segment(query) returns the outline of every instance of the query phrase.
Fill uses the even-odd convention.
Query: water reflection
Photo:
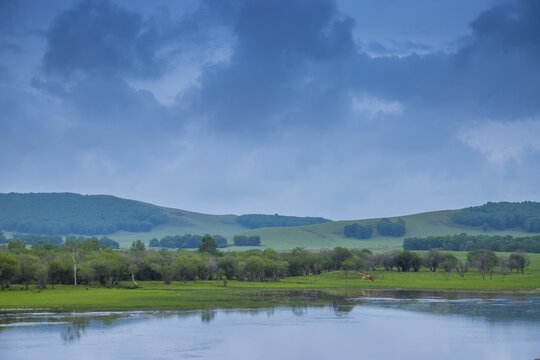
[[[311,291],[279,292],[262,292],[256,296],[262,296],[271,306],[253,309],[235,309],[234,313],[248,315],[258,319],[262,317],[271,318],[275,316],[277,311],[289,311],[295,318],[303,318],[314,308],[326,308],[331,310],[336,317],[347,317],[356,309],[366,306],[384,309],[391,309],[448,316],[457,315],[470,318],[480,318],[489,322],[526,322],[540,324],[540,296],[533,294],[514,295],[475,294],[472,298],[470,293],[411,291],[363,290],[356,296],[346,297]],[[151,319],[155,320],[175,318],[181,321],[199,317],[201,324],[212,324],[222,311],[214,309],[196,311],[148,311],[69,313],[31,312],[0,312],[0,338],[3,330],[21,327],[38,327],[51,326],[60,328],[60,337],[65,344],[80,341],[87,333],[88,329],[112,327],[121,321],[135,323]]]
[[[471,297],[471,293],[420,291],[382,291],[371,292],[368,296],[360,296],[351,299],[359,304],[398,309],[410,311],[463,316],[474,318],[483,318],[488,321],[512,322],[513,321],[540,322],[540,296],[533,294],[500,294],[478,293]]]
[[[204,310],[206,311],[202,311],[200,316],[203,323],[209,323],[213,321],[215,317],[217,312],[214,310]]]
[[[441,293],[421,294],[415,293],[375,292],[352,297],[333,296],[315,293],[275,294],[271,300],[274,305],[266,308],[225,310],[213,309],[194,311],[150,311],[71,313],[0,313],[0,358],[13,360],[34,358],[55,360],[79,358],[83,353],[87,358],[122,359],[171,359],[197,357],[207,359],[322,359],[337,358],[398,359],[515,358],[534,359],[540,355],[540,296],[477,296],[473,298]]]
[[[61,334],[61,336],[64,342],[72,342],[80,339],[82,335],[86,332],[86,328],[90,325],[90,318],[74,318],[70,324],[65,327]]]

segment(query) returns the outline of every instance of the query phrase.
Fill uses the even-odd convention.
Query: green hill
[[[169,235],[200,234],[223,234],[232,245],[234,235],[260,235],[262,248],[268,247],[280,250],[292,249],[299,246],[311,249],[341,246],[352,248],[368,248],[374,250],[401,249],[404,237],[422,237],[432,235],[450,235],[463,233],[488,235],[492,234],[520,236],[533,235],[517,223],[515,227],[498,230],[492,227],[456,224],[456,214],[465,214],[466,219],[478,217],[478,212],[487,212],[495,225],[500,223],[500,209],[527,209],[527,219],[536,219],[536,212],[529,209],[539,203],[489,203],[481,207],[420,213],[401,217],[406,223],[405,235],[397,237],[381,236],[376,228],[380,218],[348,221],[331,221],[321,218],[305,218],[277,215],[211,215],[158,206],[138,201],[123,199],[107,195],[83,195],[68,193],[53,193],[19,194],[0,194],[0,227],[8,238],[14,233],[37,233],[55,235],[66,235],[105,236],[119,242],[121,248],[128,248],[133,241],[140,239],[147,243],[154,238],[160,239]],[[369,239],[348,238],[343,235],[344,226],[355,223],[372,226],[373,234]],[[289,225],[285,227],[269,227],[253,229],[254,221],[258,224]],[[517,217],[508,217],[507,211],[504,224],[509,225],[515,224],[509,220]],[[249,247],[229,247],[233,249],[249,249]],[[291,226],[298,223],[307,225]],[[470,215],[472,208],[474,217]]]
[[[478,227],[456,224],[453,220],[453,215],[461,210],[445,210],[404,216],[400,216],[406,222],[406,232],[404,236],[396,237],[382,236],[376,231],[378,221],[382,218],[347,221],[337,221],[320,224],[290,228],[265,228],[252,230],[241,233],[247,235],[261,235],[261,246],[277,249],[289,249],[299,246],[307,248],[321,248],[341,246],[352,248],[366,248],[374,250],[389,250],[402,248],[403,239],[410,236],[421,237],[432,235],[449,235],[462,233],[477,234],[493,234],[523,236],[531,235],[518,228],[499,231],[484,231]],[[370,224],[374,231],[372,237],[368,239],[362,239],[348,238],[343,235],[343,229],[345,225],[349,225],[354,223],[365,225]],[[389,219],[395,221],[399,217],[393,217]]]
[[[8,194],[0,194],[0,229],[22,233],[30,233],[56,235],[75,234],[91,235],[104,234],[110,234],[120,230],[133,231],[149,231],[156,225],[165,223],[168,219],[164,211],[156,206],[138,201],[123,199],[108,195],[83,195],[71,193],[10,193]]]

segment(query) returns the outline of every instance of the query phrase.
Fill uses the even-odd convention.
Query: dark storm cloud
[[[157,52],[163,44],[157,29],[154,24],[143,20],[140,14],[128,11],[107,1],[82,1],[73,8],[66,11],[57,16],[47,34],[48,46],[43,61],[43,65],[46,72],[69,76],[77,72],[98,72],[105,75],[123,75],[141,77],[154,77],[162,75],[166,70],[166,60],[158,56]]]
[[[315,124],[325,116],[334,117],[340,114],[341,103],[344,99],[343,85],[347,77],[340,68],[349,67],[343,63],[355,55],[355,45],[350,32],[355,22],[350,18],[341,14],[333,1],[293,1],[254,1],[234,2],[234,6],[227,7],[226,15],[222,19],[235,35],[234,52],[228,63],[205,68],[201,77],[200,86],[193,95],[194,107],[193,112],[205,116],[217,124],[219,128],[236,131],[248,128],[271,128],[287,123],[291,125],[304,123],[308,117]],[[205,2],[209,12],[222,11],[223,3]]]
[[[444,39],[437,43],[437,22],[455,3],[392,1],[347,2],[349,7],[359,6],[364,18],[345,12],[333,0],[230,0],[222,1],[202,0],[184,10],[184,2],[155,3],[104,1],[18,3],[11,18],[0,24],[12,34],[0,40],[21,47],[21,52],[0,49],[0,94],[2,134],[0,165],[11,170],[0,182],[7,191],[68,191],[109,193],[204,212],[273,212],[345,218],[397,214],[439,208],[466,206],[489,200],[529,200],[540,192],[532,179],[539,177],[538,147],[534,145],[540,104],[538,2],[521,1],[495,6],[479,15],[470,26],[443,32]],[[472,18],[481,6],[463,0],[453,16]],[[40,21],[36,28],[43,38],[21,30],[20,15],[28,15],[24,26]],[[452,47],[441,43],[456,35]],[[498,161],[504,165],[493,171],[492,161]],[[364,39],[358,28],[372,31]],[[381,20],[387,30],[380,36]],[[442,14],[422,13],[421,8]],[[419,27],[412,20],[421,17]]]

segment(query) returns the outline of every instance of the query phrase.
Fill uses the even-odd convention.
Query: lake
[[[367,291],[362,297],[350,298],[319,296],[309,293],[290,295],[298,298],[298,305],[276,306],[263,309],[212,310],[198,311],[164,311],[96,312],[79,313],[5,312],[0,314],[0,359],[184,359],[188,358],[209,359],[453,359],[540,359],[540,295],[473,295],[469,294],[402,291]]]

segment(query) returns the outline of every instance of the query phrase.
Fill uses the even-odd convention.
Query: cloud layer
[[[539,160],[540,88],[539,2],[528,0],[480,5],[464,3],[454,18],[472,17],[469,25],[437,33],[429,13],[415,23],[405,22],[407,6],[396,2],[403,12],[376,1],[369,6],[388,16],[388,28],[382,28],[362,16],[366,4],[332,0],[264,1],[200,1],[182,3],[164,2],[157,7],[145,2],[97,1],[63,2],[44,10],[41,18],[25,3],[10,3],[0,17],[0,104],[3,110],[0,120],[2,134],[0,166],[8,170],[0,181],[3,191],[73,191],[85,193],[109,193],[187,209],[213,213],[273,212],[341,218],[359,218],[465,206],[496,200],[539,200],[540,187],[529,179],[540,175]],[[450,4],[429,5],[434,17]],[[447,43],[452,33],[455,38],[452,46]]]

